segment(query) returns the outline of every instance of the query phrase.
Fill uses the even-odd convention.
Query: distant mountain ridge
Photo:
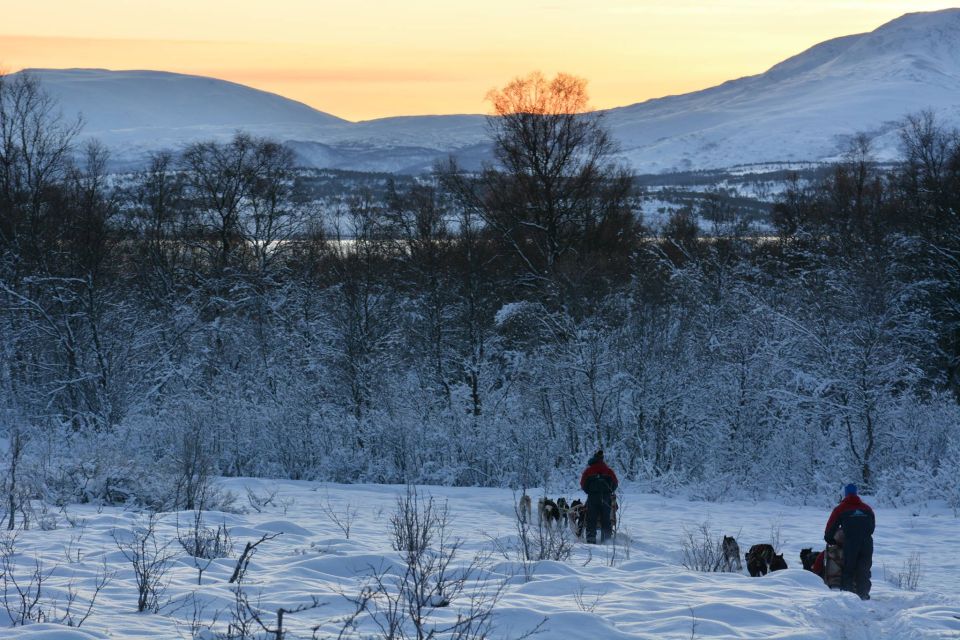
[[[831,160],[842,154],[850,137],[863,130],[875,136],[875,152],[881,160],[897,155],[899,123],[907,114],[930,108],[946,122],[960,124],[960,8],[906,15],[869,32],[825,41],[756,75],[733,80],[701,91],[656,99],[603,112],[606,123],[621,146],[620,158],[639,172],[703,169],[762,162]],[[373,171],[416,172],[428,170],[435,161],[453,153],[468,166],[477,166],[490,156],[484,115],[395,117],[352,123],[280,96],[222,80],[162,72],[71,69],[66,70],[31,70],[60,102],[66,114],[81,112],[87,124],[83,134],[102,139],[123,162],[135,162],[151,149],[179,146],[200,139],[227,138],[239,129],[288,141],[304,165]]]
[[[101,138],[107,143],[134,143],[152,147],[185,142],[207,134],[218,136],[242,129],[265,134],[298,134],[347,123],[347,121],[278,95],[231,82],[207,77],[146,70],[114,71],[99,69],[28,69],[23,72],[36,76],[51,95],[58,99],[65,114],[81,113],[85,123],[84,135]]]
[[[624,156],[636,167],[650,172],[669,169],[716,168],[734,164],[789,160],[831,160],[843,152],[850,137],[862,130],[875,136],[875,152],[881,160],[896,156],[898,145],[898,124],[907,114],[931,108],[949,122],[960,122],[960,8],[937,12],[908,14],[871,32],[826,41],[776,65],[763,74],[737,79],[703,91],[653,100],[608,111],[608,123],[623,146]]]

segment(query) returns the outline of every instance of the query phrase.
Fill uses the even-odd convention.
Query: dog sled
[[[843,550],[841,546],[837,545],[827,545],[824,555],[823,579],[825,584],[831,589],[840,589],[842,582],[843,560]]]
[[[827,545],[824,554],[823,579],[825,584],[831,589],[842,589],[842,578],[844,563],[844,554],[843,549],[844,535],[842,530],[835,535],[836,545]],[[856,591],[856,584],[854,580],[854,584],[850,586]]]

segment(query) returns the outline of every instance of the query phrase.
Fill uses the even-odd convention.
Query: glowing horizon
[[[905,13],[949,8],[950,3],[921,1],[849,0],[810,0],[802,5],[784,0],[729,0],[707,3],[684,0],[599,0],[589,5],[569,0],[541,0],[523,3],[500,0],[460,5],[439,0],[410,0],[406,2],[278,0],[270,4],[243,0],[172,0],[148,6],[121,0],[93,0],[83,3],[60,0],[40,0],[5,12],[0,37],[0,69],[13,72],[24,68],[63,68],[150,69],[217,77],[283,95],[339,117],[355,120],[404,115],[489,112],[486,91],[536,69],[550,75],[562,71],[587,78],[592,107],[608,108],[705,88],[736,77],[760,73],[782,60],[830,38],[869,31]]]

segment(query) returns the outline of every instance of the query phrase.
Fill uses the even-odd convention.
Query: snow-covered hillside
[[[347,122],[282,96],[234,83],[212,78],[155,71],[111,71],[100,69],[33,69],[25,71],[40,79],[45,89],[57,99],[65,116],[81,115],[84,122],[83,136],[98,138],[126,159],[135,158],[145,151],[177,146],[193,140],[230,137],[238,130],[284,139],[321,137],[321,130]]]
[[[895,159],[899,151],[899,124],[906,115],[930,108],[947,123],[960,123],[960,8],[935,12],[908,14],[871,32],[829,40],[780,63],[763,74],[738,79],[701,91],[657,99],[604,112],[605,119],[622,149],[621,158],[641,174],[729,167],[737,165],[785,161],[828,161],[843,155],[852,136],[863,131],[874,137],[874,152],[879,160]],[[346,126],[330,133],[329,141],[371,147],[418,145],[434,149],[453,150],[485,140],[482,117],[426,117],[378,120]]]
[[[652,172],[669,169],[709,168],[778,160],[826,160],[843,152],[848,138],[859,131],[876,135],[875,148],[880,160],[894,157],[897,150],[897,123],[907,114],[931,108],[949,122],[960,122],[960,8],[938,12],[909,14],[868,33],[827,41],[777,65],[761,75],[739,79],[699,92],[654,100],[608,112],[608,122],[623,147],[624,156],[639,170]]]
[[[799,549],[819,546],[829,505],[789,507],[773,502],[702,503],[629,491],[623,492],[619,543],[594,547],[577,542],[568,561],[518,562],[513,493],[508,490],[420,487],[418,499],[449,507],[446,545],[461,541],[448,580],[481,555],[462,593],[446,606],[424,608],[427,627],[448,625],[471,606],[471,595],[501,593],[493,608],[491,633],[465,637],[513,640],[541,625],[535,639],[604,640],[691,638],[892,639],[946,639],[960,636],[960,565],[950,551],[960,544],[956,517],[935,505],[895,509],[879,508],[872,599],[865,603],[852,594],[828,590],[819,578],[799,568]],[[33,624],[0,631],[4,638],[88,640],[92,638],[219,638],[234,621],[235,588],[229,580],[245,543],[280,534],[260,544],[240,584],[267,627],[275,627],[277,609],[286,608],[284,638],[337,638],[374,573],[381,575],[386,588],[369,607],[385,624],[389,600],[403,574],[401,556],[391,548],[390,521],[404,487],[232,479],[224,485],[240,496],[248,514],[207,512],[202,523],[214,529],[224,524],[233,540],[233,552],[208,564],[198,580],[197,564],[178,543],[195,521],[193,512],[160,514],[155,540],[172,559],[157,613],[137,613],[137,591],[132,567],[120,549],[147,523],[144,517],[123,509],[67,506],[73,526],[60,515],[55,529],[21,531],[14,544],[13,573],[24,589],[37,560],[47,578],[39,604],[54,618],[65,611],[68,583],[77,591],[72,611],[82,613],[102,572],[116,574],[99,595],[90,616],[78,630],[54,624]],[[783,552],[791,568],[753,579],[744,572],[702,573],[682,567],[682,542],[688,532],[696,534],[705,522],[714,533],[736,535],[743,550],[755,543],[775,543]],[[903,589],[891,583],[917,551],[921,554],[918,590]],[[342,638],[387,638],[371,616],[362,613]],[[0,627],[7,627],[6,612],[0,607]],[[257,502],[247,503],[247,487]],[[291,610],[321,605],[298,613]]]
[[[930,108],[948,122],[960,122],[960,9],[908,14],[869,33],[848,36],[821,43],[759,75],[738,79],[698,92],[657,99],[604,112],[607,122],[622,148],[622,159],[643,173],[721,167],[771,161],[823,161],[839,156],[854,133],[866,132],[876,136],[875,150],[880,160],[894,157],[898,148],[897,124],[907,114]],[[301,162],[309,166],[351,169],[415,172],[429,169],[433,162],[452,153],[471,166],[489,156],[483,115],[401,117],[350,123],[282,97],[219,80],[159,72],[75,70],[32,70],[60,101],[66,114],[82,113],[88,125],[84,134],[103,139],[122,160],[136,160],[146,150],[212,137],[223,138],[240,129],[293,142]]]

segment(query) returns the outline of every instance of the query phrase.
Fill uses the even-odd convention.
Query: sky
[[[592,107],[607,108],[704,88],[733,78],[759,73],[780,61],[828,38],[868,31],[907,12],[949,8],[951,2],[862,0],[491,0],[481,2],[443,0],[0,0],[0,70],[11,72],[24,68],[92,67],[114,69],[153,69],[217,77],[277,93],[354,121],[396,115],[490,112],[484,97],[489,90],[536,69],[549,75],[561,71],[588,78]]]

